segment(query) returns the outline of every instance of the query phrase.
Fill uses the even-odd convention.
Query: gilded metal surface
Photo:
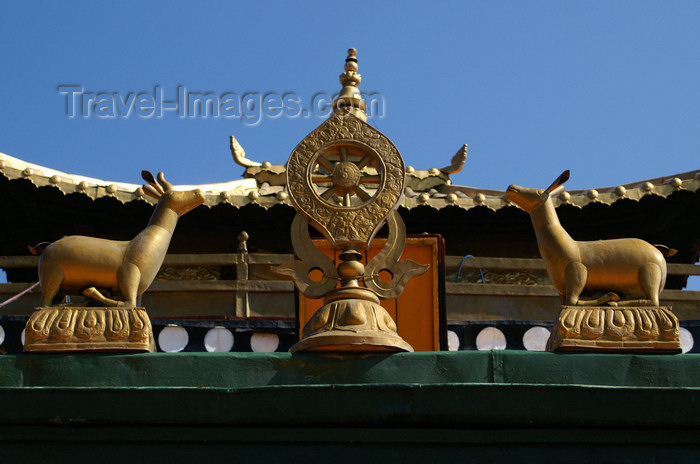
[[[467,157],[468,149],[468,145],[464,144],[456,153],[451,160],[451,165],[441,168],[440,167],[440,171],[446,174],[455,174],[460,173],[466,161]]]
[[[245,168],[243,177],[255,180],[254,190],[248,190],[247,194],[235,195],[247,197],[252,193],[256,193],[261,196],[269,195],[274,188],[277,194],[285,194],[282,189],[286,184],[286,169],[285,165],[274,165],[267,161],[261,163],[247,158],[245,151],[233,135],[230,138],[230,148],[234,161],[239,165]],[[224,194],[227,198],[227,202],[234,204],[241,204],[227,192],[222,192],[218,195]],[[282,198],[275,198],[281,202],[286,198],[282,195]]]
[[[482,206],[495,211],[512,205],[504,196],[504,191],[456,185],[452,185],[445,168],[425,170],[414,169],[408,166],[405,186],[410,189],[403,198],[401,206],[408,209],[425,205],[438,209],[454,206],[467,210],[477,206]],[[64,195],[75,193],[94,199],[107,196],[123,203],[144,198],[143,190],[139,185],[107,180],[102,180],[58,171],[49,167],[33,164],[0,152],[0,176],[10,180],[23,179],[38,187],[47,186],[56,189]],[[266,209],[281,204],[288,204],[286,193],[282,191],[286,181],[285,166],[264,162],[257,166],[246,167],[243,179],[222,183],[197,185],[205,194],[205,206],[210,207],[223,203],[239,207],[254,203]],[[649,195],[666,197],[680,191],[696,192],[700,187],[700,171],[696,170],[650,179],[639,180],[629,184],[592,189],[568,191],[554,198],[555,206],[565,204],[581,208],[591,203],[612,204],[622,199],[636,202]],[[250,194],[258,194],[257,198],[251,199]],[[596,191],[598,195],[592,198],[592,190]],[[263,188],[266,182],[271,188]]]
[[[236,256],[236,279],[240,282],[247,282],[249,278],[249,258],[247,246],[247,241],[250,235],[243,230],[238,236],[239,243],[238,248],[238,252]],[[250,303],[248,293],[246,289],[242,289],[235,294],[235,316],[243,318],[250,317]]]
[[[197,189],[189,191],[175,191],[164,178],[163,173],[158,173],[158,182],[146,170],[141,173],[148,184],[143,186],[144,193],[158,199],[158,203],[146,228],[130,241],[117,241],[81,236],[64,237],[40,250],[39,275],[42,291],[41,306],[50,306],[57,295],[84,295],[106,306],[116,306],[135,307],[139,296],[150,286],[162,264],[178,219],[182,215],[203,203],[204,199],[202,192]],[[123,299],[117,300],[105,297],[99,289],[108,289],[121,293]]]
[[[299,291],[308,298],[321,298],[336,287],[338,282],[338,274],[333,261],[315,247],[309,235],[308,226],[308,221],[302,214],[296,213],[291,229],[291,241],[296,254],[299,259],[290,261],[273,269],[276,273],[292,277]],[[318,269],[323,273],[320,281],[311,280],[310,274],[313,269]]]
[[[397,335],[395,322],[378,301],[370,301],[371,296],[361,294],[362,289],[358,289],[358,298],[351,298],[347,297],[330,302],[321,307],[308,322],[302,330],[302,340],[293,347],[293,351],[351,351],[374,352],[399,351],[413,351],[412,347]]]
[[[361,254],[353,247],[347,247],[340,255],[341,262],[336,269],[341,282],[341,287],[327,293],[324,299],[324,305],[318,309],[302,330],[302,340],[293,346],[289,351],[326,351],[345,352],[350,351],[367,352],[412,351],[414,349],[398,335],[396,324],[388,313],[379,303],[378,297],[371,289],[359,287],[359,281],[365,273],[365,267],[359,260]]]
[[[542,190],[511,185],[506,192],[506,197],[529,213],[534,227],[539,249],[551,280],[561,296],[562,304],[572,306],[598,306],[606,303],[612,305],[658,306],[660,293],[664,286],[667,271],[664,256],[657,248],[646,242],[638,239],[619,239],[584,242],[573,240],[560,224],[551,198],[565,190],[563,184],[568,178],[569,172],[565,171],[548,189]],[[589,299],[580,298],[585,291],[589,294]]]
[[[287,186],[290,200],[295,209],[306,216],[313,227],[320,231],[335,247],[341,244],[366,248],[391,211],[397,207],[403,195],[405,172],[403,160],[398,150],[388,138],[351,112],[335,112],[331,117],[308,135],[293,151],[287,163]],[[357,68],[357,61],[352,54],[353,69],[347,78],[356,86],[359,82],[359,75],[354,72]]]
[[[234,161],[239,165],[246,168],[259,166],[262,164],[260,163],[246,158],[245,151],[232,134],[230,137],[230,148]]]
[[[404,249],[406,236],[405,226],[397,211],[393,210],[387,219],[389,234],[385,246],[367,265],[364,278],[365,286],[376,293],[382,299],[396,299],[403,291],[409,279],[422,274],[428,270],[429,265],[422,265],[410,260],[399,261]],[[381,271],[387,271],[393,278],[387,282],[383,282],[378,278]]]
[[[402,198],[404,185],[404,164],[398,150],[388,138],[364,122],[351,115],[334,115],[306,137],[293,151],[287,164],[288,190],[290,199],[294,207],[308,218],[313,226],[317,229],[335,246],[341,243],[366,248],[391,211],[397,207]]]
[[[399,152],[388,138],[365,122],[364,103],[357,87],[362,79],[357,72],[356,50],[350,49],[341,81],[343,88],[334,104],[334,114],[300,143],[291,154],[287,166],[287,186],[290,201],[297,211],[292,228],[292,242],[299,260],[287,263],[277,268],[276,273],[292,276],[300,291],[307,297],[318,298],[325,295],[324,304],[307,323],[302,332],[303,339],[289,351],[414,351],[396,332],[396,325],[389,314],[379,304],[378,297],[394,298],[400,294],[409,278],[424,272],[428,268],[412,262],[398,263],[405,243],[405,226],[396,212],[404,191],[405,168]],[[384,249],[368,264],[373,271],[366,274],[359,249],[368,249],[372,238],[387,220],[391,234]],[[342,250],[339,256],[342,262],[335,268],[331,260],[313,246],[309,234],[309,224],[321,232],[335,250]],[[387,284],[377,278],[381,270],[391,271],[393,278]],[[315,282],[311,277],[312,270],[321,270],[322,278]],[[359,284],[364,278],[365,288]],[[336,289],[338,279],[342,285]]]
[[[679,322],[669,307],[595,307],[563,306],[547,346],[548,351],[631,351],[681,353]]]
[[[155,347],[152,326],[149,318],[144,308],[109,308],[87,307],[42,307],[36,309],[26,324],[24,352],[120,351],[138,351],[155,352]]]
[[[333,111],[337,114],[351,114],[363,121],[367,121],[367,116],[365,112],[366,104],[362,98],[358,87],[361,82],[361,75],[357,72],[358,68],[358,64],[356,56],[357,52],[355,48],[349,48],[344,69],[345,72],[339,76],[342,87],[337,99],[333,103]]]

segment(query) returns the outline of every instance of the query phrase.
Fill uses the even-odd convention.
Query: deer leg
[[[581,305],[579,297],[585,286],[588,274],[587,268],[581,262],[570,262],[565,269],[565,285],[566,291],[565,300],[565,304],[571,306]]]
[[[92,299],[106,306],[110,306],[111,307],[120,305],[120,302],[106,297],[99,292],[95,287],[90,287],[83,290],[82,294],[87,297]]]
[[[664,280],[662,269],[656,263],[648,263],[640,267],[638,274],[639,284],[647,299],[639,299],[618,301],[617,304],[621,306],[659,306],[659,296],[664,284]]]
[[[616,302],[617,307],[618,306],[653,306],[652,300],[648,299],[636,299],[634,300],[621,300]]]
[[[41,306],[48,306],[52,304],[55,296],[57,295],[64,280],[64,271],[60,266],[55,265],[51,266],[47,266],[42,269],[40,279],[42,291],[41,300]]]
[[[124,306],[136,307],[136,303],[138,294],[138,291],[141,275],[139,268],[134,264],[124,264],[119,269],[117,274],[120,290],[124,298]]]
[[[609,292],[604,295],[596,299],[592,300],[579,300],[580,302],[583,301],[587,305],[598,306],[606,303],[611,306],[618,306],[620,298],[619,295],[613,292]]]
[[[615,302],[621,298],[615,292],[609,292],[598,298],[590,300],[581,299],[580,295],[584,289],[588,278],[588,270],[581,262],[572,262],[567,267],[565,271],[566,295],[566,304],[572,306],[598,306],[607,303],[615,306]]]
[[[659,306],[659,295],[663,288],[665,281],[662,270],[659,265],[652,263],[647,263],[640,268],[639,277],[640,286],[649,300],[649,304],[655,306]]]

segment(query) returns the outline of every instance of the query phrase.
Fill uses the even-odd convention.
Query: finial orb
[[[344,69],[347,72],[356,72],[358,69],[358,64],[356,56],[357,52],[355,48],[350,48],[348,51],[348,55],[346,59],[346,63]]]

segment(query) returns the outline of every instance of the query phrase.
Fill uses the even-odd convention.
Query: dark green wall
[[[231,353],[204,353],[121,355],[24,355],[0,357],[0,457],[5,462],[242,462],[364,462],[523,462],[679,463],[700,461],[700,355],[661,356],[562,354],[519,352],[434,352],[343,358],[285,354]]]

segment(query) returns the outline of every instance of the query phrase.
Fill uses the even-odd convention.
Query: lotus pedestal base
[[[155,352],[155,346],[151,322],[144,308],[98,307],[40,307],[36,309],[26,324],[24,352]]]
[[[678,320],[669,307],[658,307],[562,306],[559,316],[547,346],[548,351],[620,352],[668,353],[681,353],[679,324]]]

